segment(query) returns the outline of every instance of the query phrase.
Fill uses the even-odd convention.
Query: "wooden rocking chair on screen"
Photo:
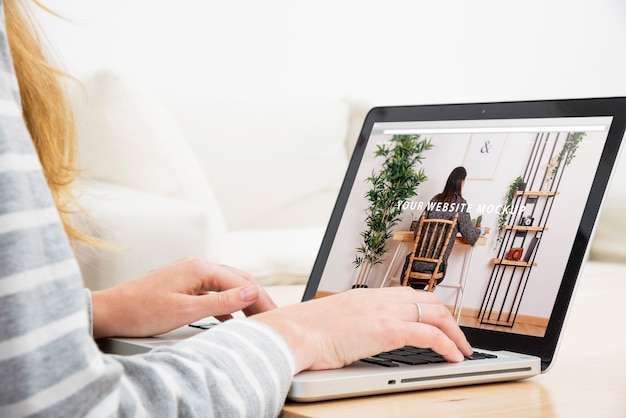
[[[416,285],[425,286],[423,290],[431,292],[434,291],[438,280],[443,278],[445,273],[441,270],[447,246],[451,239],[457,238],[452,236],[452,232],[457,221],[458,214],[455,214],[453,220],[437,219],[427,219],[424,212],[420,218],[415,234],[414,247],[403,275],[402,285],[407,286]],[[413,262],[421,262],[421,264],[428,267],[425,271],[413,271]]]

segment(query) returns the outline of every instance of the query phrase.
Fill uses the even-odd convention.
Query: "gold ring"
[[[421,307],[419,303],[415,303],[415,304],[417,308],[417,314],[418,312],[417,318],[417,322],[420,323],[422,318],[422,311]]]

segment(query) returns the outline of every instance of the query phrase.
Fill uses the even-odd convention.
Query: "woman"
[[[15,0],[3,0],[0,27],[0,347],[0,417],[36,416],[278,416],[294,374],[301,370],[339,367],[361,358],[404,345],[430,347],[451,361],[461,361],[464,355],[471,355],[471,347],[446,309],[437,299],[397,289],[352,292],[278,309],[248,275],[237,270],[199,260],[182,260],[154,271],[141,278],[102,292],[83,291],[80,273],[70,247],[70,240],[94,241],[69,224],[74,166],[75,136],[70,112],[55,70],[48,63],[26,14],[28,4]],[[156,349],[147,354],[127,357],[102,355],[89,332],[92,324],[94,336],[124,335],[129,336],[155,335],[210,315],[225,317],[242,308],[251,319],[234,319],[173,346]]]
[[[452,220],[458,214],[456,223],[453,227],[451,235],[452,238],[446,247],[439,271],[443,273],[443,277],[437,280],[437,285],[444,279],[447,266],[447,261],[455,242],[455,238],[459,233],[469,245],[474,245],[480,236],[488,234],[491,229],[488,227],[475,227],[467,210],[467,202],[462,194],[465,183],[467,172],[464,167],[460,166],[452,170],[447,180],[443,191],[432,198],[428,207],[433,208],[432,210],[426,210],[426,219],[439,219]],[[412,272],[432,273],[434,268],[432,263],[417,261],[413,261],[411,268]],[[402,271],[406,273],[411,254],[408,254]],[[416,284],[411,286],[420,289],[426,288],[424,284]]]

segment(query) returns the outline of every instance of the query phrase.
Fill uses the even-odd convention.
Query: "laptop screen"
[[[432,282],[435,293],[456,317],[471,341],[473,336],[489,337],[497,347],[504,341],[514,341],[514,346],[541,345],[555,346],[608,180],[624,131],[622,114],[615,128],[616,111],[613,107],[603,109],[596,101],[537,102],[374,108],[367,117],[304,297],[308,299],[345,291],[354,287],[379,287],[407,285],[424,289]],[[421,217],[425,219],[454,219],[456,224],[449,236],[419,238]],[[416,248],[432,247],[430,257],[439,261],[426,261]],[[503,333],[520,337],[500,338]]]

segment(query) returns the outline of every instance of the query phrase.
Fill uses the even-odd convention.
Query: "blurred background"
[[[43,14],[42,25],[67,69],[76,76],[104,66],[128,72],[155,86],[175,84],[180,91],[205,92],[215,97],[295,96],[333,98],[358,97],[377,105],[626,95],[626,3],[622,0],[532,0],[528,1],[400,0],[381,1],[359,0],[332,1],[252,0],[219,1],[203,0],[166,1],[162,0],[43,0],[44,4],[65,17],[66,22]]]
[[[514,2],[497,0],[393,0],[383,1],[203,0],[41,0],[62,19],[35,8],[42,32],[63,69],[78,79],[83,87],[74,91],[80,150],[83,203],[95,220],[98,235],[126,249],[119,254],[80,252],[79,258],[87,284],[93,288],[108,287],[183,256],[200,256],[249,271],[265,284],[302,283],[308,278],[366,111],[373,106],[614,96],[626,96],[626,2],[622,0],[531,0]],[[626,164],[620,164],[591,255],[597,259],[625,261],[623,209],[626,198]]]

